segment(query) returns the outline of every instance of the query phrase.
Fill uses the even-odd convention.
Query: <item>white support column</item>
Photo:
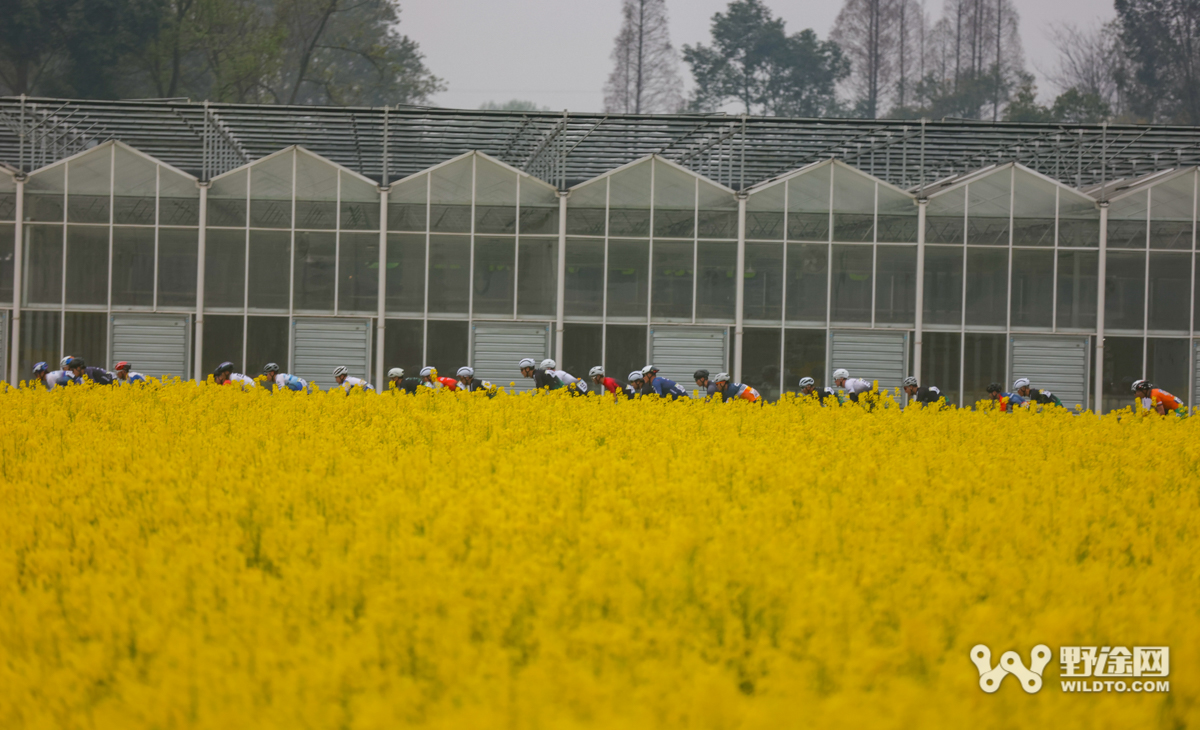
[[[923,356],[923,313],[924,291],[924,275],[925,255],[927,200],[923,199],[917,201],[918,207],[917,256],[916,269],[915,318],[913,345],[914,349],[913,358],[913,372],[909,374],[921,380]]]
[[[199,182],[199,218],[197,260],[197,275],[195,337],[194,346],[194,377],[197,383],[203,381],[205,376],[202,371],[203,365],[204,317],[205,292],[207,201],[210,183],[206,182]]]
[[[1100,205],[1098,277],[1097,288],[1097,311],[1095,380],[1092,410],[1098,415],[1102,414],[1102,403],[1104,372],[1105,320],[1106,257],[1107,242],[1108,203],[1103,201]]]
[[[385,343],[386,308],[387,233],[388,200],[389,188],[380,188],[379,261],[377,292],[377,311],[375,357],[375,382],[378,392],[384,392],[386,388],[384,351]]]
[[[14,237],[14,260],[13,301],[11,323],[11,365],[8,376],[8,382],[14,386],[21,381],[23,374],[19,372],[21,309],[23,294],[23,244],[24,240],[23,229],[23,204],[25,176],[16,178],[16,199]]]
[[[747,197],[745,193],[739,193],[737,199],[738,203],[737,224],[737,258],[735,278],[735,331],[733,349],[733,369],[732,378],[737,382],[741,382],[742,374],[742,351],[744,328],[744,289],[746,222],[746,213]]]
[[[565,275],[566,271],[565,258],[567,206],[568,193],[560,191],[558,195],[559,205],[558,238],[556,309],[555,339],[554,354],[555,359],[561,367],[563,361],[563,346],[565,295]]]

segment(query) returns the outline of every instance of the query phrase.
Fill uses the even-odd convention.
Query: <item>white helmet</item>
[[[396,367],[389,370],[387,374],[388,378],[396,378],[404,376],[404,369]]]
[[[849,378],[850,374],[848,370],[841,368],[835,370],[833,374],[833,378],[835,381],[839,379],[845,378]]]
[[[628,379],[631,382],[638,380],[643,380],[644,378],[643,372],[639,370],[635,370],[629,374]]]
[[[1151,383],[1144,379],[1139,379],[1134,382],[1131,389],[1135,392],[1142,389],[1154,389]]]
[[[713,379],[713,383],[722,382],[730,382],[730,376],[726,373],[722,372],[717,374]]]
[[[348,375],[348,369],[344,366],[337,366],[333,371],[333,377],[337,378],[336,377],[344,375]]]
[[[60,361],[60,369],[67,369],[68,365],[73,357],[69,355],[63,357]]]
[[[436,374],[435,368],[428,366],[421,368],[420,375],[422,377],[430,377]]]
[[[473,377],[474,373],[473,367],[465,366],[458,369],[457,374],[458,377]]]
[[[799,387],[803,388],[809,386],[815,386],[815,380],[810,377],[805,377],[800,379],[799,383]]]
[[[530,368],[536,368],[536,362],[531,358],[525,358],[519,361],[519,369]]]
[[[589,371],[589,377],[595,377],[604,375],[604,368],[601,366],[593,366]]]
[[[909,376],[904,379],[901,386],[914,386],[914,387],[918,386],[918,381],[914,376]]]
[[[1028,387],[1030,384],[1030,380],[1027,378],[1019,378],[1013,383],[1014,390],[1019,389],[1023,387]]]
[[[642,367],[642,372],[645,376],[653,372],[658,372],[657,368],[651,364]]]
[[[538,366],[539,369],[547,370],[556,370],[557,368],[555,360],[548,358],[541,361],[541,362]]]

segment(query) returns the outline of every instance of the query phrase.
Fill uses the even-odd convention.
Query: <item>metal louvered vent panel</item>
[[[847,369],[852,377],[877,382],[880,391],[893,390],[900,387],[907,373],[909,339],[907,332],[879,331],[834,330],[830,332],[830,363],[829,372],[841,368]]]
[[[293,374],[319,385],[321,389],[327,390],[337,386],[331,373],[338,365],[347,367],[351,376],[358,377],[371,382],[371,334],[370,319],[313,318],[309,319],[296,319],[293,324]]]
[[[188,379],[191,372],[191,326],[190,315],[178,314],[112,314],[110,367],[121,361],[128,361],[133,371],[139,372],[148,377],[163,378],[168,376]]]
[[[1032,387],[1050,391],[1059,398],[1066,407],[1088,406],[1088,386],[1090,370],[1090,355],[1089,338],[1085,336],[1056,336],[1014,335],[1011,339],[1011,362],[1009,371],[1013,381],[1019,378],[1029,378]],[[1012,388],[1009,382],[1005,388]]]
[[[678,327],[656,326],[651,329],[650,363],[658,368],[660,376],[673,380],[682,385],[689,393],[696,388],[692,375],[697,369],[708,369],[712,376],[729,368],[727,328],[697,327]],[[624,372],[614,377],[624,377]]]
[[[549,325],[544,323],[501,323],[477,322],[472,325],[473,349],[473,366],[476,379],[491,381],[494,385],[508,388],[512,382],[516,391],[524,391],[533,389],[533,380],[522,377],[518,367],[519,361],[524,358],[532,358],[538,361],[550,357],[551,338]],[[585,378],[586,373],[576,375]]]

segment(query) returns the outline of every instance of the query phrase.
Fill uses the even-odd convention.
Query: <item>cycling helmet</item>
[[[132,369],[130,363],[126,361],[121,361],[116,364],[114,368],[115,371],[128,370]]]
[[[1002,384],[994,382],[988,385],[986,389],[986,393],[997,393],[1002,392]]]
[[[519,369],[530,368],[534,368],[537,366],[535,361],[531,358],[525,358],[519,361]]]
[[[474,377],[474,369],[468,366],[465,366],[458,369],[457,374],[458,377]]]
[[[547,370],[556,370],[557,366],[555,360],[549,358],[542,360],[538,367],[540,369]]]
[[[914,377],[910,376],[904,379],[901,385],[905,387],[910,386],[918,386],[918,380]]]
[[[396,378],[404,376],[404,372],[402,368],[393,368],[388,371],[387,376],[390,378]]]
[[[421,377],[436,377],[436,369],[432,367],[427,366],[422,368],[420,372]]]
[[[704,378],[708,378],[710,375],[709,371],[705,369],[701,369],[694,372],[693,376],[693,380],[698,380]]]
[[[833,374],[833,378],[835,381],[839,379],[845,378],[849,378],[850,374],[848,370],[841,368],[835,370]]]
[[[604,368],[601,366],[593,366],[589,371],[589,377],[595,377],[604,375]]]
[[[1019,389],[1030,385],[1030,380],[1027,378],[1018,378],[1013,384],[1014,389]]]
[[[730,382],[730,376],[726,373],[722,372],[717,374],[713,379],[714,382]]]
[[[69,355],[63,357],[60,361],[60,369],[68,369],[73,358]]]
[[[263,368],[263,374],[274,373],[278,373],[280,369],[278,364],[272,362],[266,364]]]
[[[218,375],[225,372],[232,372],[234,368],[234,363],[226,361],[221,363],[213,372],[214,375]]]
[[[86,368],[86,362],[84,358],[78,357],[71,357],[69,363],[69,369],[82,368]]]
[[[339,376],[348,375],[348,369],[344,366],[339,366],[334,369],[332,374],[335,378]]]
[[[630,373],[627,379],[631,382],[639,380],[644,380],[644,376],[641,370],[635,370]]]
[[[1148,381],[1143,379],[1135,381],[1132,385],[1132,389],[1135,393],[1140,390],[1153,390],[1154,385]]]
[[[32,371],[34,375],[39,375],[39,374],[48,372],[48,366],[46,362],[37,362],[33,367]]]
[[[799,383],[799,387],[803,388],[810,386],[815,386],[815,380],[810,377],[805,377],[800,379]]]

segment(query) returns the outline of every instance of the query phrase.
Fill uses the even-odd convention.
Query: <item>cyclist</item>
[[[333,376],[336,383],[344,389],[347,395],[356,388],[363,390],[373,390],[373,386],[365,380],[355,377],[349,375],[348,369],[344,366],[338,366],[333,371]]]
[[[1146,410],[1154,411],[1161,415],[1172,413],[1180,417],[1186,417],[1186,407],[1178,398],[1166,391],[1158,388],[1145,379],[1134,381],[1132,388]]]
[[[680,397],[689,397],[686,390],[674,381],[657,375],[659,370],[652,365],[647,365],[642,370],[643,378],[642,395],[655,394],[675,400]]]
[[[544,369],[539,369],[536,362],[530,358],[524,358],[519,363],[519,368],[523,377],[532,378],[536,389],[540,390],[542,389],[555,390],[563,387],[562,381],[554,374]]]
[[[938,387],[934,386],[919,386],[918,381],[915,377],[909,376],[904,379],[902,386],[904,391],[914,404],[936,404],[944,398]]]
[[[696,383],[704,392],[704,397],[712,396],[716,391],[715,383],[711,382],[709,370],[701,369],[694,372],[693,378]]]
[[[548,358],[539,363],[539,368],[553,374],[559,379],[572,395],[579,395],[586,394],[588,390],[587,381],[576,377],[563,370],[558,369],[555,360]]]
[[[834,371],[834,384],[838,387],[843,389],[847,397],[853,402],[858,403],[861,395],[865,393],[869,393],[873,391],[873,382],[857,378],[851,378],[848,370],[839,368]]]
[[[815,396],[820,404],[823,406],[827,405],[826,400],[832,398],[831,403],[836,405],[838,402],[835,393],[832,388],[827,386],[818,390],[815,384],[815,380],[811,377],[805,377],[800,379],[799,383],[800,393],[805,396]]]
[[[474,377],[474,369],[468,366],[460,367],[457,373],[458,389],[470,392],[483,392],[487,393],[488,397],[493,397],[496,392],[496,388],[490,382],[481,380],[477,381]]]
[[[603,388],[605,392],[615,395],[619,394],[621,390],[621,386],[615,379],[605,376],[604,368],[601,366],[594,366],[589,371],[589,376],[592,380],[594,384]],[[598,393],[602,392],[597,388]]]
[[[228,385],[237,384],[241,386],[243,390],[252,387],[257,387],[255,380],[243,374],[234,372],[234,366],[232,362],[226,361],[217,366],[213,373],[214,381],[217,385]]]
[[[1001,384],[994,382],[987,386],[986,390],[992,400],[998,403],[1000,412],[1012,412],[1015,408],[1027,405],[1027,401],[1020,394],[1004,392]]]
[[[723,402],[728,402],[732,400],[743,400],[751,402],[757,402],[761,400],[761,396],[756,389],[744,384],[731,382],[730,376],[726,373],[718,373],[713,379],[717,392],[721,397]]]
[[[436,369],[431,366],[425,366],[420,372],[422,383],[426,388],[437,389],[446,388],[452,391],[457,390],[459,385],[457,380],[453,378],[440,377]]]
[[[642,394],[644,382],[644,375],[641,370],[635,370],[630,373],[627,378],[628,384],[624,387],[623,392],[627,399],[634,399]]]
[[[107,370],[97,367],[87,366],[84,358],[78,357],[70,357],[67,367],[73,373],[76,383],[82,383],[85,377],[95,383],[102,385],[107,385],[112,383],[112,376]]]
[[[120,385],[138,382],[144,383],[147,379],[140,373],[135,371],[131,371],[131,364],[125,360],[117,363],[112,374],[114,376],[113,383]]]
[[[1041,405],[1053,405],[1062,407],[1063,405],[1060,399],[1048,390],[1036,389],[1030,387],[1030,380],[1027,378],[1019,378],[1013,383],[1014,391],[1023,398],[1034,403]]]
[[[275,363],[267,363],[263,369],[263,375],[267,377],[266,386],[270,391],[279,390],[303,391],[308,393],[308,383],[303,379],[296,376],[280,372],[279,366]]]
[[[40,362],[34,365],[33,372],[35,379],[41,381],[49,391],[58,387],[63,386],[73,381],[73,375],[64,365],[57,370],[53,371],[48,371],[48,365],[44,362]],[[70,358],[68,357],[63,360],[64,363],[69,363]]]
[[[423,381],[415,377],[405,377],[403,368],[396,367],[389,370],[387,374],[389,381],[389,388],[394,392],[403,392],[407,394],[415,394]]]

